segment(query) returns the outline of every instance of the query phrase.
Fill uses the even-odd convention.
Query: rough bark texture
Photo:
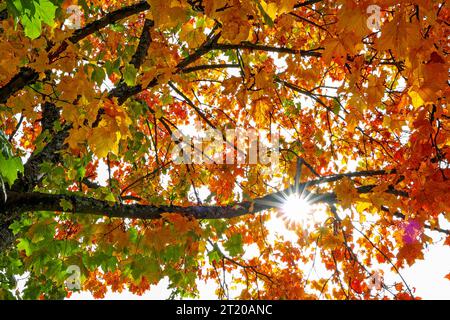
[[[65,211],[61,205],[62,201],[71,203],[73,213],[80,214],[106,215],[111,217],[145,219],[155,219],[160,218],[162,213],[178,213],[198,219],[214,219],[231,218],[249,214],[253,214],[268,209],[281,207],[285,198],[296,190],[306,196],[311,203],[320,203],[335,204],[337,201],[336,193],[331,193],[317,194],[307,191],[306,188],[315,184],[319,184],[325,181],[334,181],[329,176],[328,178],[315,180],[310,182],[300,184],[296,187],[292,186],[285,190],[277,192],[249,201],[245,201],[225,206],[205,206],[201,205],[189,206],[157,205],[123,204],[99,200],[88,197],[80,196],[73,194],[47,194],[35,192],[18,192],[12,191],[8,192],[8,199],[3,209],[0,209],[0,214],[5,214],[11,219],[24,212],[35,211]],[[408,194],[389,187],[385,192],[399,196],[407,197]],[[370,185],[357,188],[359,193],[370,193],[376,186]],[[344,176],[340,175],[335,177],[335,181],[340,179]]]

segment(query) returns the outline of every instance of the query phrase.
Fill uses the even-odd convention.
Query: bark
[[[297,190],[312,203],[325,203],[331,205],[337,203],[337,196],[334,192],[320,194],[312,193],[306,189],[311,186],[339,180],[346,176],[363,176],[363,173],[351,173],[347,175],[339,175],[327,177],[300,184],[296,187],[292,186],[282,191],[272,193],[250,201],[244,201],[224,206],[212,206],[197,205],[187,206],[124,204],[105,201],[71,193],[65,194],[48,194],[36,192],[19,192],[11,191],[7,192],[7,200],[4,208],[0,210],[10,220],[14,219],[23,212],[38,211],[65,211],[61,204],[63,200],[71,204],[71,211],[75,214],[82,214],[105,215],[112,217],[142,219],[159,219],[163,213],[178,213],[198,219],[213,219],[232,218],[250,214],[254,214],[269,209],[282,207],[286,198]],[[403,197],[409,196],[406,192],[396,190],[391,186],[384,192]],[[356,188],[359,193],[370,193],[376,186],[370,185]],[[368,176],[387,174],[383,171],[368,171]]]

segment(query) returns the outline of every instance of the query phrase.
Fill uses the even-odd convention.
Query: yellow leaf
[[[353,0],[349,0],[344,3],[338,13],[337,18],[338,18],[337,29],[341,32],[349,32],[354,34],[360,39],[371,31],[369,29],[367,26],[368,15],[366,13],[362,8],[366,9],[366,7],[359,5]]]
[[[186,9],[180,6],[178,2],[174,1],[170,1],[148,0],[150,5],[153,18],[155,22],[155,26],[159,28],[171,28],[177,26],[180,22],[184,22],[188,18]]]
[[[359,213],[363,213],[364,211],[372,206],[372,204],[367,202],[358,202],[356,206],[356,209]]]
[[[205,8],[205,13],[208,17],[215,18],[217,9],[222,8],[226,6],[227,2],[226,0],[204,0],[203,3],[203,4]]]
[[[320,246],[325,249],[328,249],[333,250],[342,245],[343,241],[344,241],[342,233],[337,234],[335,235],[332,231],[332,230],[326,227],[323,227],[318,230],[319,242]]]
[[[277,0],[277,4],[276,4],[278,8],[278,15],[292,11],[294,9],[294,5],[295,5],[299,2],[296,0]],[[269,14],[267,11],[266,12]]]
[[[164,116],[164,112],[162,108],[159,105],[156,109],[155,113],[155,117],[158,119],[162,118]]]
[[[380,102],[384,95],[385,90],[384,81],[384,77],[379,77],[372,75],[371,74],[368,78],[367,98],[367,102],[369,106],[375,106]]]
[[[200,28],[194,28],[193,23],[189,22],[183,25],[181,29],[180,36],[180,40],[182,41],[186,41],[191,48],[195,48],[199,46],[203,43],[205,39],[205,35],[204,34]]]
[[[255,102],[253,110],[253,116],[257,124],[263,127],[267,124],[269,120],[268,113],[271,109],[271,105],[269,104],[270,102],[265,99],[260,99]]]
[[[74,128],[70,130],[68,138],[66,139],[66,143],[68,144],[70,149],[76,152],[80,151],[79,150],[79,145],[86,140],[87,135],[88,137],[89,129],[86,127],[80,127],[78,128]]]
[[[267,15],[273,20],[274,20],[277,14],[278,8],[277,4],[272,2],[268,4],[263,0],[259,3],[261,3],[261,6]]]
[[[97,157],[102,158],[106,157],[110,151],[111,152],[117,154],[118,152],[118,146],[121,136],[120,132],[116,131],[114,127],[110,126],[107,121],[101,120],[98,126],[92,130],[92,133],[88,140],[89,145]]]
[[[412,103],[415,108],[417,108],[421,107],[425,103],[423,99],[421,98],[420,94],[413,90],[410,90],[408,93],[412,100]]]
[[[416,23],[410,22],[403,14],[399,13],[394,16],[394,19],[384,25],[381,29],[381,36],[377,42],[377,46],[380,51],[385,51],[392,50],[394,54],[403,55],[410,50],[420,45],[421,35],[419,31],[420,29]]]

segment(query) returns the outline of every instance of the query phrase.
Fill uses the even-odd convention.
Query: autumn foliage
[[[68,266],[79,266],[81,287],[101,299],[108,291],[144,294],[165,278],[174,297],[197,297],[199,282],[215,283],[217,298],[260,299],[416,299],[414,284],[404,280],[401,270],[422,259],[429,246],[450,246],[450,199],[450,111],[448,102],[449,4],[439,0],[307,0],[5,0],[0,6],[0,298],[59,299],[71,294],[67,286]],[[280,130],[279,164],[215,163],[178,164],[173,161],[171,151],[176,145],[172,133],[195,124],[214,130],[241,129]],[[283,210],[284,198],[298,191],[313,207],[298,208],[294,213]],[[26,278],[23,290],[16,290],[16,278]]]

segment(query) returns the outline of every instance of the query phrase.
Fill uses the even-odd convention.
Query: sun
[[[314,227],[315,223],[322,219],[323,213],[324,212],[323,208],[313,203],[306,197],[302,194],[297,194],[293,193],[295,194],[288,195],[284,198],[281,207],[277,216],[284,222],[285,226],[289,229],[293,229],[299,227],[305,230],[310,229]]]
[[[311,206],[309,202],[304,198],[296,195],[290,195],[286,200],[284,204],[282,209],[285,215],[289,216],[293,216],[293,219],[297,214],[298,216],[301,211],[309,211],[311,210]]]

